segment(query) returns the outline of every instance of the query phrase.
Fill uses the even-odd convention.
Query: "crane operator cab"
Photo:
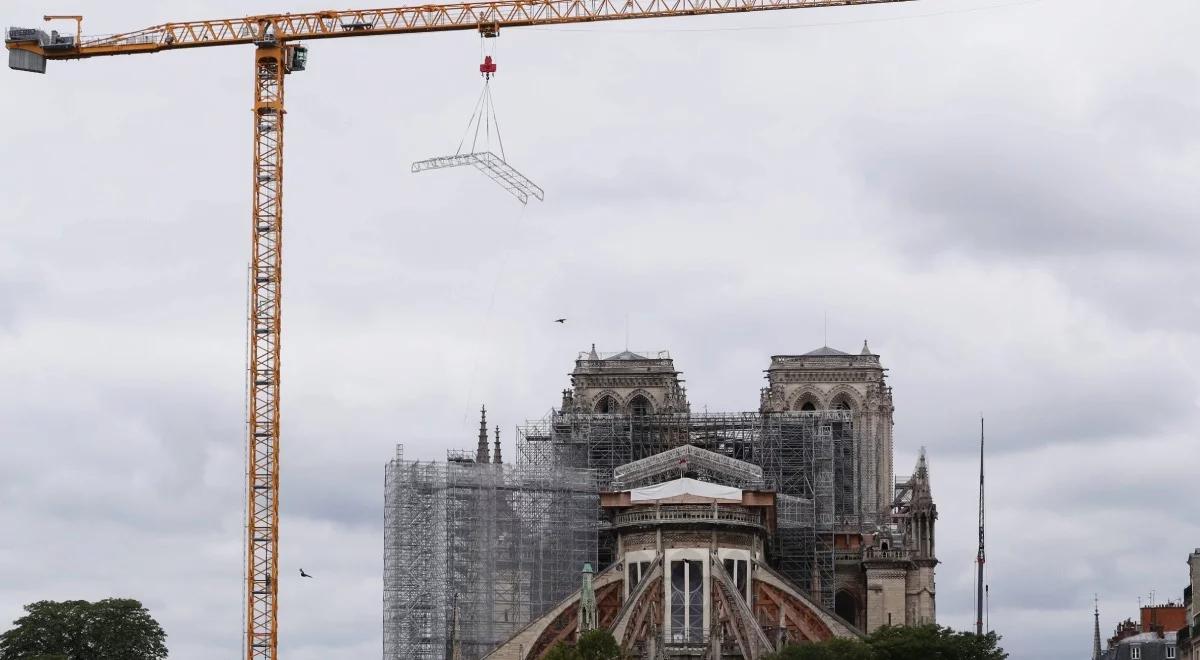
[[[303,71],[306,69],[308,54],[308,48],[302,45],[287,46],[287,72]]]

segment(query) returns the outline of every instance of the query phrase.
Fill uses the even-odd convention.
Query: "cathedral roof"
[[[826,346],[805,353],[804,356],[845,356],[849,355],[848,353]]]
[[[630,490],[632,502],[653,502],[674,499],[682,499],[690,496],[704,500],[711,500],[737,502],[742,502],[742,493],[741,489],[689,478],[679,478],[673,480]]]
[[[632,352],[628,350],[627,350],[605,359],[614,360],[642,360],[649,359],[644,356]]]

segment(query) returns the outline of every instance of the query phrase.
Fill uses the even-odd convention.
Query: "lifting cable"
[[[471,136],[472,140],[468,153],[476,153],[480,151],[478,147],[479,134],[482,128],[484,134],[484,146],[483,151],[491,151],[491,134],[494,128],[496,136],[501,159],[507,160],[490,86],[490,73],[471,115],[457,149],[455,155],[461,155],[467,136]],[[491,60],[490,56],[481,67],[486,66]],[[492,63],[493,69],[496,64]]]
[[[500,130],[490,83],[497,70],[497,65],[492,54],[486,54],[486,42],[495,42],[495,31],[481,32],[481,52],[483,60],[479,67],[480,74],[484,79],[484,84],[455,153],[449,156],[441,156],[414,162],[410,170],[415,173],[429,170],[465,166],[472,166],[487,176],[525,205],[532,196],[540,201],[544,199],[544,191],[508,163]],[[492,134],[494,130],[499,154],[492,152]],[[470,149],[464,152],[467,136],[471,137]],[[483,135],[483,145],[479,144],[481,131]]]

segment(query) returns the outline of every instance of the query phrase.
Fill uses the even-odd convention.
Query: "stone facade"
[[[906,602],[907,579],[909,572],[906,561],[880,558],[867,561],[864,566],[867,582],[867,607],[866,630],[871,631],[887,625],[902,625],[904,621]]]

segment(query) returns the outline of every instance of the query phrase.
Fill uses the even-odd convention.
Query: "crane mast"
[[[248,658],[274,658],[277,647],[278,584],[279,432],[280,339],[281,335],[283,128],[284,124],[284,78],[289,68],[288,46],[266,43],[256,48],[255,57],[253,230],[252,237],[248,362],[250,409],[248,424],[247,565],[246,633]]]
[[[306,67],[307,49],[297,41],[476,29],[485,37],[495,37],[501,28],[856,5],[890,4],[909,0],[486,0],[482,1],[359,10],[307,12],[167,23],[129,32],[93,37],[82,35],[82,16],[45,16],[45,20],[75,20],[74,36],[32,28],[9,28],[4,36],[11,69],[44,74],[49,60],[75,60],[106,56],[148,54],[177,49],[240,45],[254,45],[253,188],[248,333],[248,451],[245,602],[245,660],[278,660],[280,365],[284,154],[285,76]],[[982,511],[981,507],[980,570],[982,575]]]
[[[980,459],[979,492],[978,533],[977,567],[976,600],[976,635],[982,635],[984,626],[984,590],[985,542],[984,473],[984,419],[981,415],[980,424]]]

